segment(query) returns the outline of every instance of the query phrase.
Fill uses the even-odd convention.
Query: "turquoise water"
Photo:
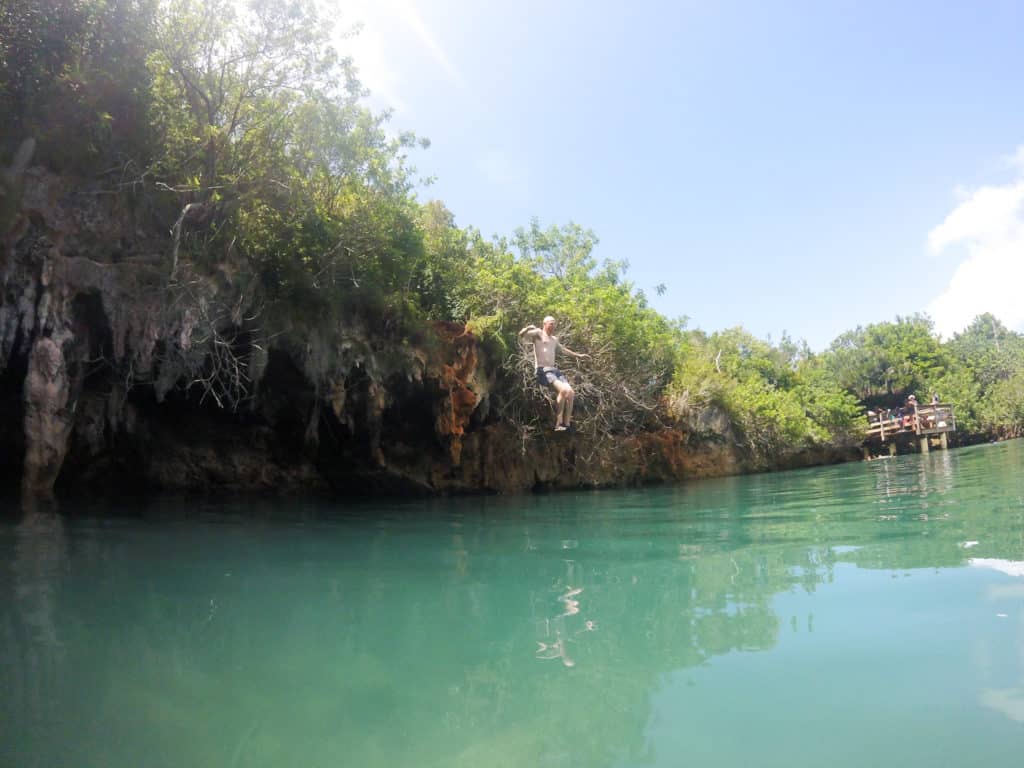
[[[332,507],[284,502],[193,506],[174,499],[104,517],[65,504],[62,516],[8,517],[0,529],[0,766],[45,766],[958,766],[1019,764],[1024,731],[1024,442],[796,472],[700,482],[652,490]]]

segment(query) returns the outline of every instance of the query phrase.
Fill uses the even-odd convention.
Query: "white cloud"
[[[1024,145],[1017,148],[1013,154],[1004,158],[1005,163],[1009,166],[1024,170]]]
[[[983,187],[968,196],[943,222],[929,233],[929,245],[935,253],[958,243],[972,245],[1008,239],[1018,232],[1022,223],[1019,217],[1024,196],[1024,182],[1002,187]]]
[[[979,314],[989,311],[1013,329],[1024,330],[1024,303],[1020,296],[1020,287],[1024,281],[1024,146],[1007,163],[1016,167],[1020,178],[1004,186],[985,186],[967,194],[946,219],[928,234],[928,245],[933,252],[939,253],[951,248],[963,247],[966,257],[958,266],[945,290],[928,305],[927,310],[934,320],[938,331],[947,337],[962,330]]]

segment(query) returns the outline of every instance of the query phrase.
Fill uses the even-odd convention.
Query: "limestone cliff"
[[[172,229],[161,231],[132,208],[130,197],[90,181],[56,176],[21,160],[6,172],[0,234],[0,482],[33,497],[97,490],[427,494],[632,485],[735,473],[751,469],[731,438],[727,422],[708,413],[624,437],[559,434],[515,426],[501,418],[495,400],[498,368],[475,337],[459,324],[437,323],[414,340],[386,334],[370,318],[354,316],[332,329],[302,327],[278,316],[271,327],[256,292],[229,258],[201,273],[177,257],[181,230],[202,224],[202,211],[185,209]],[[823,456],[790,457],[795,463],[814,463]]]

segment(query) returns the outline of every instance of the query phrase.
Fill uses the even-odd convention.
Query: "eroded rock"
[[[23,494],[43,498],[50,497],[66,456],[69,438],[73,425],[73,408],[69,410],[70,381],[61,348],[49,337],[41,337],[33,344],[24,385],[24,409],[25,452],[23,475]]]

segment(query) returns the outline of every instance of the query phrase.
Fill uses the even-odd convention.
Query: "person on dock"
[[[910,394],[907,398],[903,411],[903,421],[902,425],[905,429],[913,427],[915,417],[917,410],[917,402],[915,394]]]
[[[557,337],[553,335],[557,325],[555,318],[547,315],[542,322],[542,328],[529,324],[519,331],[520,339],[532,341],[534,350],[536,377],[539,387],[553,389],[557,392],[556,407],[556,420],[555,431],[571,431],[574,396],[574,390],[565,375],[556,367],[556,352],[560,351],[577,359],[590,358],[587,354],[574,352],[560,343]]]

